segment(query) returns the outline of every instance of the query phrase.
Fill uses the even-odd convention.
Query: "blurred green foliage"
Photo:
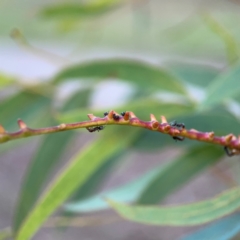
[[[182,19],[181,23],[173,21],[169,23],[157,12],[163,4],[161,1],[121,1],[97,0],[74,2],[39,1],[37,6],[30,1],[9,1],[1,2],[0,15],[5,18],[6,25],[0,22],[0,34],[6,34],[17,21],[19,27],[30,38],[46,39],[74,44],[74,57],[78,57],[84,49],[81,44],[88,50],[93,46],[100,47],[103,53],[107,47],[112,50],[114,56],[108,56],[107,51],[103,59],[99,58],[91,60],[70,61],[59,69],[57,73],[50,77],[47,82],[38,81],[37,86],[20,82],[20,77],[0,72],[0,92],[11,92],[0,99],[0,123],[9,131],[16,131],[16,119],[21,118],[31,127],[38,128],[66,122],[86,121],[86,114],[91,112],[101,117],[108,107],[93,108],[91,102],[98,89],[99,84],[109,81],[117,84],[124,82],[133,90],[129,96],[122,95],[123,103],[112,103],[109,88],[105,89],[104,98],[113,105],[115,110],[120,112],[127,110],[133,111],[139,118],[146,120],[151,112],[157,116],[164,115],[169,119],[185,123],[186,127],[208,132],[213,131],[219,135],[225,135],[230,133],[239,134],[239,114],[230,109],[230,104],[240,105],[239,62],[239,52],[237,48],[240,36],[236,24],[229,25],[233,18],[239,19],[239,10],[233,14],[225,13],[224,18],[201,13]],[[150,224],[169,225],[192,225],[193,220],[197,223],[205,223],[219,218],[237,210],[240,206],[239,189],[232,189],[217,197],[197,205],[193,204],[188,207],[177,206],[176,209],[151,206],[160,202],[175,190],[188,182],[203,170],[221,160],[224,154],[223,148],[187,140],[179,145],[167,136],[141,129],[115,126],[108,126],[91,142],[77,150],[64,168],[55,177],[54,172],[58,167],[60,160],[80,135],[87,138],[86,132],[79,130],[40,137],[39,145],[25,174],[15,211],[12,229],[16,240],[30,239],[43,223],[59,206],[64,205],[61,214],[89,212],[109,208],[102,196],[125,204],[111,203],[125,218]],[[133,181],[105,192],[99,192],[99,188],[116,167],[124,163],[131,152],[148,152],[163,151],[168,147],[180,150],[179,156],[171,160],[169,164],[162,164],[159,160],[159,168],[149,170]],[[64,84],[73,84],[77,82],[84,85],[69,93],[70,97],[59,102],[56,98],[60,88],[64,88]],[[183,56],[175,60],[171,56],[163,60],[163,55],[172,53],[193,56],[203,57],[211,56],[211,61],[187,61]],[[191,219],[181,219],[182,213],[194,211]],[[225,226],[227,232],[229,220],[215,226],[219,229]],[[2,144],[0,152],[9,151],[9,146]],[[31,45],[27,46],[20,42],[22,46],[35,53]],[[128,56],[119,56],[119,50],[127,52]],[[18,140],[12,146],[17,146],[24,141]],[[24,140],[25,148],[31,140]],[[224,201],[230,205],[219,206]],[[130,202],[137,205],[125,206]],[[159,218],[163,211],[164,217]],[[54,176],[50,184],[49,179]],[[145,204],[142,208],[138,204]],[[231,236],[238,233],[238,229]],[[14,89],[13,93],[8,89]]]

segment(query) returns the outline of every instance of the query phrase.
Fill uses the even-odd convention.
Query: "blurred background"
[[[0,122],[6,130],[11,132],[17,130],[17,119],[21,117],[31,128],[36,128],[87,120],[87,114],[92,113],[100,117],[105,112],[113,109],[119,112],[130,110],[143,120],[149,120],[149,114],[153,113],[159,120],[161,115],[165,115],[169,121],[184,122],[188,129],[192,128],[207,132],[214,131],[216,135],[239,134],[240,104],[240,90],[238,86],[240,33],[238,23],[240,19],[240,2],[236,0],[213,1],[195,0],[166,1],[148,0],[133,0],[117,1],[103,0],[75,1],[39,0],[33,1],[1,0],[0,8]],[[231,187],[239,185],[239,157],[228,158],[221,147],[188,140],[177,142],[167,135],[121,126],[107,126],[103,131],[90,134],[84,129],[18,140],[2,144],[0,148],[0,228],[4,229],[12,226],[17,229],[42,192],[60,169],[77,156],[81,156],[86,146],[93,146],[94,158],[98,158],[99,150],[97,146],[104,138],[119,134],[119,141],[112,143],[126,142],[124,149],[117,149],[96,171],[83,186],[79,187],[53,216],[68,216],[71,220],[63,227],[57,222],[49,222],[32,239],[42,239],[129,240],[182,239],[200,229],[204,229],[208,225],[179,227],[143,225],[123,220],[108,208],[102,197],[106,196],[121,202],[135,202],[141,204],[159,204],[163,205],[188,203],[208,199]],[[203,163],[195,164],[203,158]],[[237,236],[238,230],[231,237]]]

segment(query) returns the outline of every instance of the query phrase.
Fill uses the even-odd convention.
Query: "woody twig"
[[[18,119],[19,130],[15,132],[7,132],[0,124],[0,143],[2,143],[13,140],[28,137],[39,135],[71,130],[81,128],[86,128],[90,132],[100,131],[104,129],[104,125],[127,125],[129,126],[145,128],[152,131],[157,131],[161,133],[170,135],[176,140],[182,140],[186,138],[199,141],[211,143],[223,146],[228,156],[240,154],[240,136],[236,137],[235,135],[231,134],[224,136],[215,136],[214,132],[201,132],[197,130],[193,129],[188,130],[183,123],[169,123],[165,116],[161,116],[161,121],[159,122],[156,117],[152,114],[150,114],[150,121],[144,121],[139,119],[133,112],[129,111],[123,112],[120,114],[112,110],[109,112],[104,113],[104,117],[97,117],[92,114],[88,114],[88,118],[91,120],[81,122],[71,123],[63,123],[59,125],[45,128],[33,129],[28,127],[22,120]]]

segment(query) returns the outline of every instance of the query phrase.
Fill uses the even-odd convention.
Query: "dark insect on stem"
[[[113,119],[117,121],[120,119],[120,116],[114,113],[113,115]]]
[[[121,112],[121,115],[124,117],[126,113],[127,112]]]
[[[224,150],[229,157],[236,155],[230,150],[232,149],[230,149],[226,146],[225,145]]]
[[[185,128],[185,124],[183,123],[178,123],[174,120],[175,121],[170,122],[170,125],[174,127],[181,128],[179,129],[184,129]]]
[[[178,123],[174,120],[175,121],[170,122],[170,125],[173,127],[175,127],[179,129],[180,130],[184,129],[185,128],[185,124],[183,123]],[[181,136],[173,136],[172,138],[176,141],[183,141],[185,138]]]
[[[172,138],[176,141],[183,141],[184,139],[184,137],[180,136],[173,136]]]
[[[104,112],[104,116],[107,116],[108,114],[108,112]]]
[[[104,126],[97,126],[95,127],[89,127],[85,128],[90,132],[93,132],[98,131],[98,132],[104,129]]]

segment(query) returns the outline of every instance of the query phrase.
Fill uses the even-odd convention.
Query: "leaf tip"
[[[17,121],[20,128],[20,129],[24,130],[22,129],[27,129],[27,127],[26,123],[24,123],[21,119],[17,119],[19,120]]]
[[[225,135],[224,139],[227,144],[229,144],[234,136],[233,134],[230,134],[226,136]]]
[[[65,129],[66,128],[66,124],[64,123],[61,124],[57,127],[61,130]]]
[[[161,123],[163,124],[164,123],[168,123],[167,120],[165,116],[161,116]]]
[[[2,125],[0,125],[0,134],[4,134],[6,132]]]

